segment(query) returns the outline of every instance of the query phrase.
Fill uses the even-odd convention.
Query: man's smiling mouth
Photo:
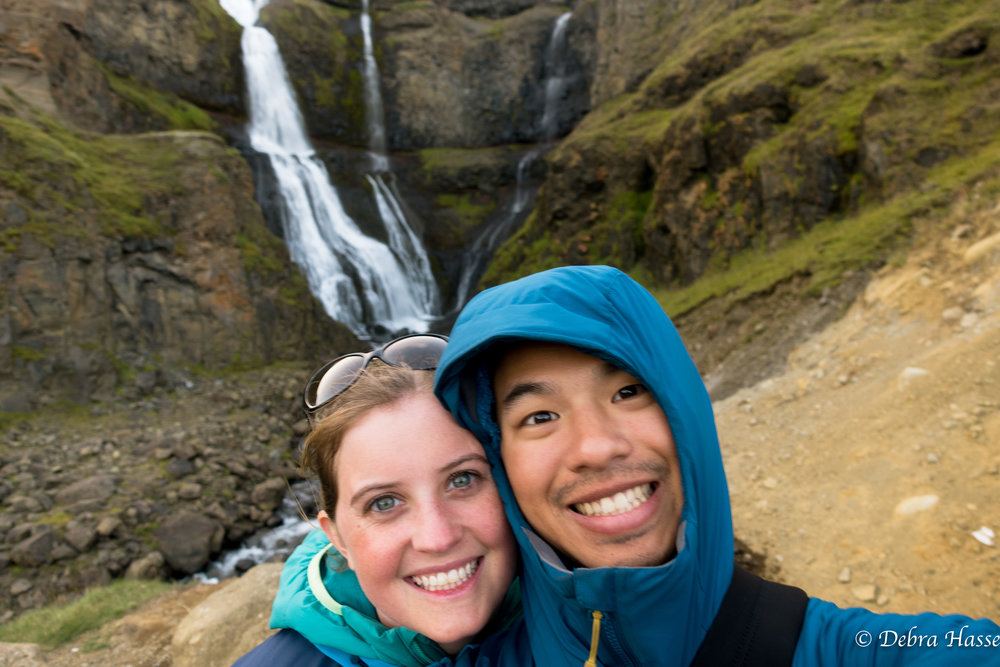
[[[650,483],[645,483],[607,497],[602,498],[592,502],[575,503],[570,507],[579,514],[590,517],[597,517],[614,516],[628,512],[647,502],[654,490],[654,485]]]

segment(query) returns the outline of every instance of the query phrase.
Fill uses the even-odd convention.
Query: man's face
[[[585,567],[660,565],[673,557],[683,502],[683,493],[676,449],[666,417],[651,393],[632,375],[604,361],[562,344],[534,343],[517,346],[500,361],[494,380],[502,438],[502,458],[521,511],[537,533],[565,556]]]

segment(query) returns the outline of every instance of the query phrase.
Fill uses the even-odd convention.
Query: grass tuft
[[[0,627],[0,641],[15,643],[33,643],[49,649],[57,647],[74,639],[83,633],[96,629],[138,607],[144,602],[169,590],[173,584],[159,581],[134,581],[118,580],[105,587],[92,589],[76,600],[63,606],[52,605],[25,613]]]

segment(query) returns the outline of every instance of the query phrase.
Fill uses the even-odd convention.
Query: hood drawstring
[[[599,610],[594,610],[592,613],[593,620],[591,644],[589,657],[583,667],[597,667],[596,659],[598,650],[598,646],[600,635],[600,626],[603,615]]]

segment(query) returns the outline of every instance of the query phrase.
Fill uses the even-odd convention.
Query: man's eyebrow
[[[610,362],[605,361],[595,369],[595,374],[600,378],[607,378],[616,374],[617,373],[628,373],[628,372]]]
[[[506,412],[519,400],[523,397],[529,395],[544,395],[553,393],[552,387],[546,383],[534,382],[522,382],[514,385],[500,401],[502,411]]]

